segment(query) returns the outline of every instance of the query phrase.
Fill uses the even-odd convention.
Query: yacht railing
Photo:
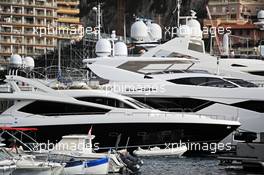
[[[146,116],[150,119],[152,119],[155,117],[161,117],[166,120],[166,119],[170,118],[174,115],[176,115],[179,117],[184,118],[192,116],[197,116],[202,119],[207,118],[218,120],[225,120],[234,121],[238,121],[238,116],[229,116],[219,115],[199,114],[191,112],[175,112],[155,111],[147,112],[143,111],[132,111],[134,112],[126,111],[112,111],[110,112],[76,112],[56,113],[47,113],[31,114],[25,117],[37,117],[41,115],[44,116],[50,117],[54,117],[65,116],[65,117],[73,115],[113,115],[120,116],[120,115],[128,117],[139,116]],[[1,116],[5,115],[16,118],[15,117],[13,114],[1,114]]]

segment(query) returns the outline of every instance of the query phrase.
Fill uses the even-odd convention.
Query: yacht
[[[141,57],[171,57],[194,58],[200,61],[195,63],[190,69],[206,70],[213,74],[225,76],[231,76],[237,78],[242,79],[256,83],[263,84],[264,76],[264,61],[260,59],[252,58],[240,58],[228,57],[229,55],[228,51],[229,47],[228,40],[228,34],[224,35],[222,45],[228,47],[220,50],[226,50],[227,54],[225,57],[219,57],[213,56],[206,52],[204,42],[202,38],[202,34],[200,22],[195,19],[195,13],[193,13],[192,16],[186,17],[186,22],[180,26],[176,37],[162,44],[160,44],[150,48],[146,48],[147,51],[142,54],[141,53]],[[259,50],[263,50],[264,46],[260,46]],[[138,30],[142,30],[140,27]],[[170,68],[173,69],[173,67]]]
[[[91,71],[100,78],[105,80],[102,87],[110,91],[131,97],[149,105],[154,108],[166,111],[176,112],[188,112],[206,115],[213,115],[222,116],[226,119],[238,119],[242,124],[241,129],[258,133],[264,131],[263,123],[264,121],[263,115],[264,93],[264,88],[258,86],[245,80],[226,76],[225,77],[211,74],[206,71],[186,69],[182,70],[177,69],[175,70],[167,69],[176,66],[182,66],[181,62],[187,65],[188,61],[184,58],[171,58],[127,57],[108,57],[95,59],[91,59],[84,60]],[[160,71],[161,67],[164,70]]]
[[[150,144],[164,144],[165,142],[192,141],[207,142],[219,142],[241,125],[239,122],[212,118],[208,116],[194,114],[176,113],[160,111],[149,107],[140,103],[135,100],[117,95],[110,95],[105,91],[105,95],[92,92],[88,95],[89,90],[83,90],[82,95],[79,91],[66,93],[66,92],[54,90],[35,80],[17,76],[10,75],[4,80],[8,85],[8,90],[0,94],[0,99],[9,100],[13,100],[13,104],[1,113],[0,126],[17,127],[33,127],[39,130],[37,134],[39,142],[47,143],[47,140],[55,142],[59,140],[62,136],[72,134],[83,134],[88,132],[88,128],[93,127],[93,133],[97,136],[93,142],[98,143],[100,148],[115,146],[116,139],[119,138],[119,146],[121,147],[126,145],[135,146]],[[130,141],[127,143],[128,137]]]

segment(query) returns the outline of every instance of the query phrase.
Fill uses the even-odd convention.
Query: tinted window
[[[114,107],[121,108],[125,108],[134,109],[133,107],[123,102],[118,100],[118,99],[109,98],[101,97],[78,97],[80,98],[76,98],[76,99],[83,101],[95,103],[109,106]]]
[[[261,113],[264,113],[264,107],[263,109],[264,103],[264,101],[257,101],[251,100],[253,101],[246,101],[233,104],[231,105],[234,106],[245,109]]]
[[[264,76],[264,71],[256,71],[252,72],[247,72],[251,74],[260,76]]]
[[[246,80],[236,79],[225,79],[232,82],[242,87],[259,87],[255,84],[250,82],[244,81]]]
[[[21,108],[19,111],[33,114],[37,114],[49,116],[69,115],[90,115],[103,114],[109,112],[109,110],[95,107],[80,105],[66,103],[62,103],[46,101],[36,101],[34,102],[29,104]]]
[[[132,99],[128,99],[128,101],[141,108],[152,109],[153,109],[153,108],[144,103],[142,103],[139,101]]]
[[[11,100],[0,100],[0,114],[12,106],[13,106],[14,102]]]
[[[156,109],[163,110],[161,111],[180,112],[196,112],[205,108],[215,103],[211,101],[201,100],[202,99],[183,98],[159,98],[149,97],[147,98],[136,98],[137,100],[142,102]]]
[[[203,50],[203,46],[198,44],[190,43],[189,44],[188,49],[191,50],[203,53],[204,51]]]
[[[231,88],[235,88],[236,86],[229,82],[219,78],[203,77],[193,77],[189,78],[184,78],[169,80],[167,81],[177,84],[190,85],[205,86],[216,87]]]

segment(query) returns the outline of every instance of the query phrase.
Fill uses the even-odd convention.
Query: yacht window
[[[110,111],[111,110],[99,108],[98,107],[94,107],[83,105],[72,104],[59,102],[41,101],[36,101],[34,102],[29,104],[19,109],[19,111],[28,113],[35,114],[50,116],[69,115],[89,115],[104,114]]]
[[[214,87],[231,88],[233,88],[238,87],[233,84],[229,82],[219,78],[207,77],[191,77],[189,78],[184,78],[168,80],[168,81],[176,84],[189,85],[205,86]]]
[[[204,52],[203,47],[204,46],[193,43],[189,43],[188,49],[191,50],[203,53]]]
[[[171,98],[150,97],[146,98],[136,98],[137,100],[146,104],[156,109],[163,110],[161,111],[180,112],[196,112],[214,104],[214,102],[205,100],[189,98]]]
[[[251,72],[247,72],[253,75],[264,76],[264,71],[255,71]]]
[[[235,67],[246,67],[248,66],[237,64],[233,64],[230,66]]]
[[[148,106],[148,105],[133,99],[128,99],[126,100],[141,108],[152,109],[154,109],[152,107]]]
[[[83,101],[95,103],[109,106],[118,108],[122,108],[135,109],[135,108],[117,99],[102,97],[78,97],[80,98],[75,98],[82,101]]]
[[[9,108],[14,105],[14,101],[10,100],[0,100],[0,114]]]
[[[249,82],[246,81],[241,79],[234,79],[226,78],[226,80],[230,81],[242,87],[258,87],[256,84]]]
[[[249,110],[261,113],[264,113],[264,107],[263,109],[264,103],[264,101],[251,100],[249,101],[245,101],[233,104],[231,105],[234,106],[238,107],[240,108]]]

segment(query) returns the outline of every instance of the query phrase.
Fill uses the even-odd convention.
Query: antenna
[[[101,5],[99,2],[97,7],[93,7],[93,9],[92,10],[96,12],[96,19],[98,30],[98,41],[101,37]]]
[[[180,8],[182,0],[177,0],[177,27],[180,27]]]

